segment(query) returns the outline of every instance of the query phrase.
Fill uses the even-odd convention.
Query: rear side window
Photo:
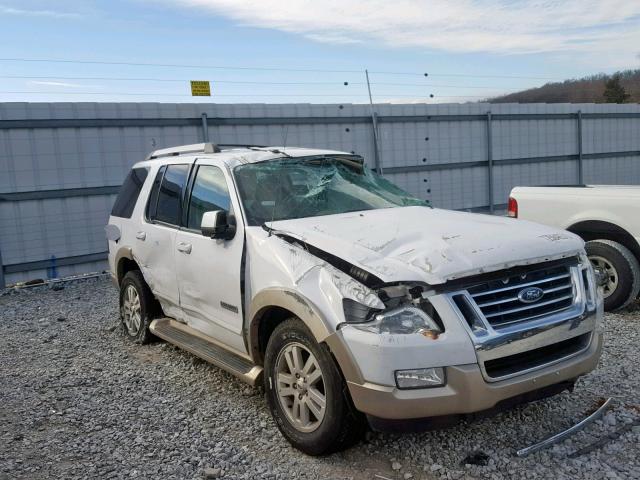
[[[182,195],[187,179],[189,165],[183,164],[179,165],[171,165],[167,166],[158,189],[155,207],[150,204],[154,199],[155,193],[153,190],[150,199],[149,219],[158,221],[174,225],[179,225],[182,211],[181,208]]]
[[[124,218],[131,218],[133,211],[143,185],[148,175],[148,168],[134,168],[129,173],[120,189],[118,196],[113,206],[111,214],[113,216]]]

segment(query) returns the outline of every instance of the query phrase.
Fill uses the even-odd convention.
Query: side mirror
[[[233,215],[228,216],[226,211],[220,210],[205,212],[203,215],[201,223],[201,233],[205,236],[216,239],[223,239],[228,240],[232,238],[235,234],[236,229],[235,222]]]

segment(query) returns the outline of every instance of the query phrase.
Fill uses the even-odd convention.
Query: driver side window
[[[230,198],[226,179],[221,169],[214,166],[203,165],[198,167],[189,202],[187,226],[190,229],[199,230],[200,228],[203,214],[208,211],[219,210],[229,211],[230,207]]]

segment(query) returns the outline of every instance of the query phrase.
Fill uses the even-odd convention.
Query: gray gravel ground
[[[105,277],[67,284],[63,290],[56,291],[44,286],[0,295],[0,478],[311,478],[398,479],[523,478],[640,479],[640,426],[630,426],[640,419],[639,381],[640,377],[640,312],[607,316],[607,340],[599,370],[581,379],[573,395],[567,393],[487,419],[435,432],[404,436],[369,434],[364,442],[346,452],[322,458],[311,458],[291,448],[278,432],[267,411],[262,392],[246,386],[229,375],[163,342],[141,347],[129,344],[117,327],[117,293]],[[514,457],[514,451],[573,424],[597,406],[599,400],[612,395],[617,403],[608,416],[567,441],[523,459]],[[617,430],[623,432],[600,448],[570,460],[567,455]],[[477,465],[465,464],[465,459],[474,454]]]

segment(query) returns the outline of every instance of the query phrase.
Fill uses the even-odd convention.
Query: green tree
[[[630,97],[621,84],[619,75],[615,75],[608,79],[605,83],[605,89],[603,95],[606,103],[625,103]]]

